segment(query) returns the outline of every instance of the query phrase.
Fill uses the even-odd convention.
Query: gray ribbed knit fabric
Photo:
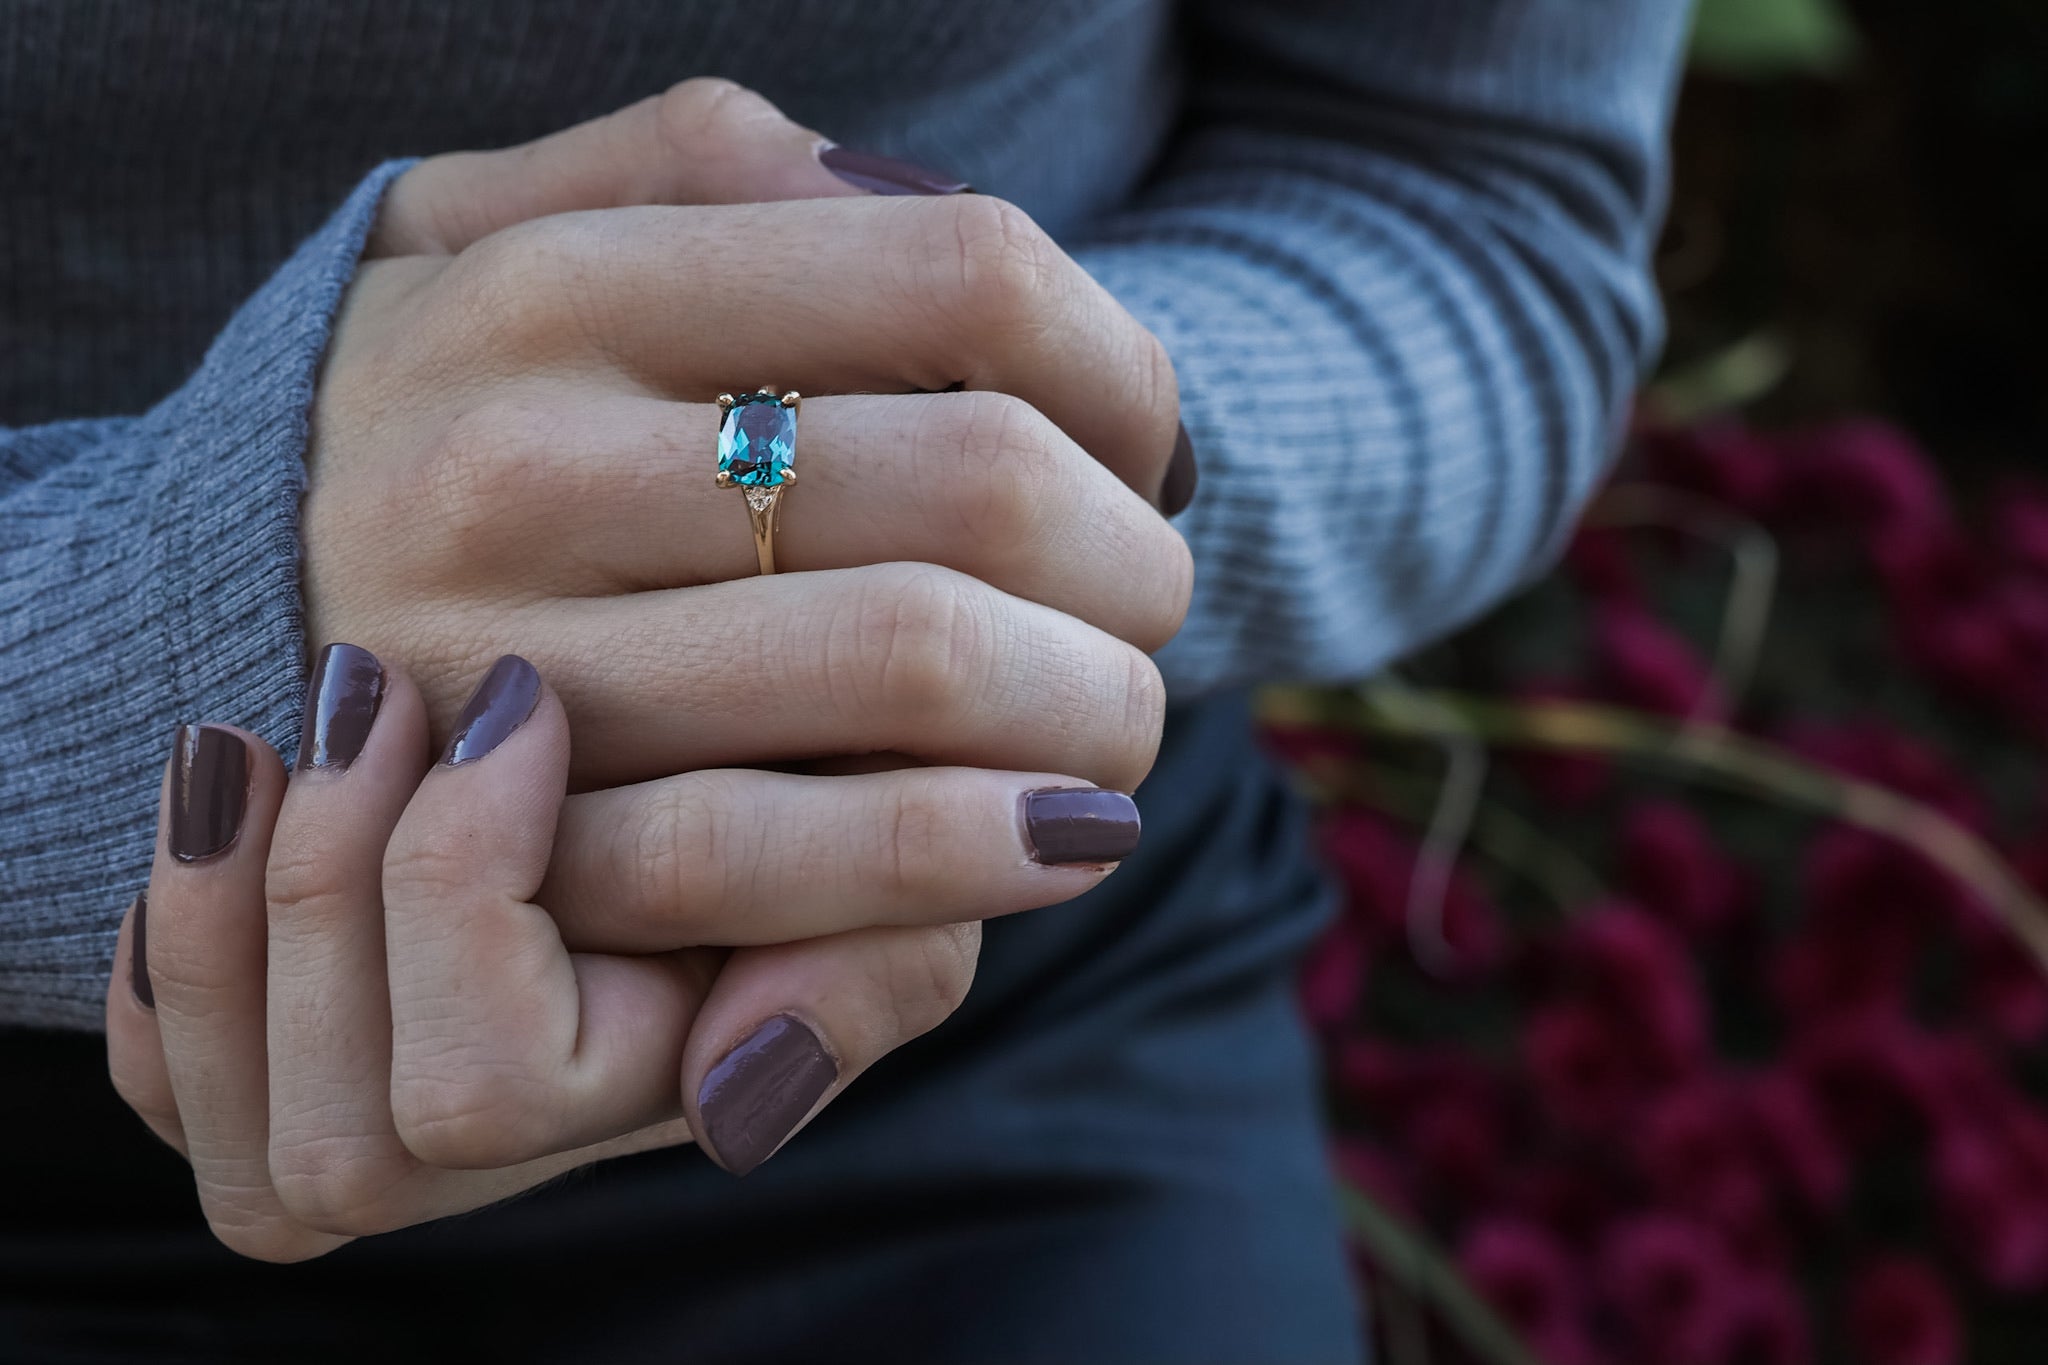
[[[1608,457],[1618,414],[1655,338],[1655,305],[1643,268],[1661,196],[1661,143],[1686,7],[1677,0],[900,0],[505,0],[302,0],[191,7],[95,0],[0,0],[0,677],[0,1020],[95,1027],[117,920],[146,875],[156,790],[171,725],[190,718],[243,723],[290,752],[304,683],[295,522],[315,367],[389,167],[362,177],[385,158],[518,141],[622,105],[692,74],[720,73],[761,89],[796,118],[842,141],[951,170],[1029,209],[1166,341],[1178,364],[1203,490],[1183,519],[1201,575],[1188,629],[1160,658],[1179,695],[1252,680],[1357,676],[1471,616],[1543,563]]]

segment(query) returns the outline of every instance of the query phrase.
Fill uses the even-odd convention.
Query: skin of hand
[[[359,276],[345,299],[316,394],[302,537],[309,642],[350,640],[411,672],[441,733],[471,677],[501,653],[528,656],[558,689],[576,730],[571,789],[606,787],[693,769],[887,753],[930,764],[1061,771],[1128,791],[1151,766],[1163,712],[1162,684],[1147,655],[1179,629],[1193,578],[1187,546],[1154,507],[1178,433],[1178,390],[1164,348],[1020,211],[988,195],[882,196],[857,190],[818,163],[821,139],[746,90],[706,79],[522,148],[426,160],[395,183]],[[794,488],[783,499],[776,577],[758,577],[742,498],[712,483],[717,394],[772,386],[803,391]],[[619,901],[618,887],[595,883],[571,898],[589,906]],[[636,827],[664,812],[613,810]]]
[[[117,1090],[156,1133],[189,1159],[208,1223],[232,1250],[272,1262],[316,1257],[352,1239],[478,1208],[604,1157],[700,1139],[729,1169],[751,1170],[882,1054],[942,1021],[961,1001],[973,973],[979,926],[936,923],[979,909],[1044,905],[1079,894],[1109,874],[1108,862],[1048,862],[1032,843],[1032,791],[1077,785],[1065,776],[932,768],[832,777],[750,771],[691,774],[688,803],[715,794],[727,821],[765,821],[790,833],[753,874],[769,880],[800,867],[852,890],[842,905],[825,896],[767,897],[719,936],[776,946],[621,955],[573,951],[539,896],[562,819],[570,760],[569,723],[560,700],[527,661],[511,656],[492,666],[431,767],[427,707],[407,674],[345,644],[327,652],[323,673],[353,680],[316,714],[294,773],[255,735],[218,725],[181,728],[164,780],[151,885],[124,922],[106,1008],[110,1069]],[[912,896],[878,917],[875,887],[934,880],[971,882],[980,897]],[[1083,802],[1124,799],[1090,789]]]
[[[1172,373],[1157,345],[1015,211],[988,199],[881,200],[854,193],[817,164],[820,140],[736,86],[704,80],[522,149],[431,159],[395,183],[322,374],[305,523],[309,634],[375,640],[413,754],[447,730],[466,679],[500,647],[537,655],[564,690],[536,704],[533,733],[578,726],[557,757],[578,795],[547,805],[551,858],[500,840],[524,927],[501,977],[479,987],[469,961],[418,974],[433,953],[382,954],[409,920],[391,909],[492,881],[385,878],[384,925],[342,886],[383,844],[359,838],[353,864],[260,852],[283,780],[274,755],[247,736],[246,830],[201,870],[159,850],[150,953],[138,904],[120,949],[139,991],[109,993],[110,1059],[121,1094],[192,1160],[209,1220],[227,1244],[265,1259],[301,1259],[353,1237],[473,1208],[604,1156],[700,1137],[729,1169],[751,1170],[868,1062],[951,1013],[971,977],[980,934],[974,919],[1076,895],[1104,869],[1048,872],[1018,805],[1032,787],[1135,786],[1156,748],[1162,696],[1145,650],[1177,629],[1191,576],[1185,546],[1152,509],[1175,425]],[[712,393],[760,386],[726,371],[775,362],[781,384],[811,389],[779,551],[792,576],[756,579],[740,507],[709,481]],[[441,865],[480,836],[452,817],[397,866]],[[898,770],[835,778],[720,770],[719,764],[809,760],[813,768]],[[409,785],[363,778],[357,802],[395,822]],[[155,981],[200,1003],[159,1015],[138,1002]],[[744,1102],[748,1075],[780,1075],[789,1094]],[[723,345],[675,318],[737,320]],[[238,1099],[203,1078],[240,1076]],[[310,829],[348,820],[339,803]]]

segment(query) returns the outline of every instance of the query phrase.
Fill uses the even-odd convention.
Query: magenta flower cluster
[[[1601,889],[1584,903],[1543,906],[1514,868],[1475,853],[1453,870],[1431,926],[1442,946],[1418,958],[1412,945],[1417,832],[1366,802],[1330,805],[1320,835],[1348,904],[1304,968],[1302,1004],[1328,1055],[1337,1166],[1348,1183],[1436,1235],[1468,1279],[1548,1365],[1960,1365],[1973,1360],[1974,1307],[2029,1303],[2048,1289],[2048,976],[1974,893],[1909,844],[1790,809],[1639,777],[1624,764],[1582,753],[1516,753],[1503,800],[1522,794],[1521,816],[1584,862]],[[1782,618],[1755,686],[1740,699],[1721,696],[1708,658],[1715,637],[1669,604],[1716,571],[1707,552],[1672,528],[1582,531],[1533,624],[1507,611],[1461,653],[1522,658],[1487,633],[1556,629],[1561,600],[1581,631],[1572,669],[1488,679],[1515,698],[1591,700],[1667,717],[1718,719],[1826,768],[1913,798],[1987,840],[2034,887],[2048,893],[2041,754],[2048,715],[2048,489],[2002,485],[1966,516],[1920,449],[1892,427],[1864,421],[1773,435],[1738,426],[1644,433],[1627,475],[1761,526],[1780,550]],[[1280,754],[1370,795],[1381,748],[1330,731],[1276,732]]]

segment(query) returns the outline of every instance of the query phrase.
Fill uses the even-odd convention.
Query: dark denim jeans
[[[778,1156],[743,1181],[722,1174],[689,1147],[614,1161],[488,1211],[354,1244],[320,1261],[285,1268],[241,1261],[217,1247],[198,1218],[187,1172],[110,1094],[99,1039],[18,1033],[0,1039],[0,1079],[8,1094],[0,1216],[0,1360],[32,1362],[708,1362],[1124,1362],[1344,1365],[1362,1352],[1319,1133],[1313,1066],[1290,992],[1293,961],[1322,920],[1327,897],[1308,859],[1303,813],[1254,750],[1244,701],[1231,697],[1176,712],[1158,768],[1141,793],[1145,846],[1114,878],[1080,901],[991,923],[978,983],[954,1020],[876,1066]]]

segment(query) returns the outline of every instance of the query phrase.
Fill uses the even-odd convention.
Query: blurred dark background
[[[1784,379],[1748,405],[1759,422],[1774,424],[1851,412],[1888,414],[1922,435],[1959,477],[2039,458],[2048,417],[2048,274],[2040,255],[2048,239],[2048,5],[2038,0],[1707,0],[1677,124],[1675,193],[1660,271],[1670,311],[1669,372],[1760,332],[1784,346]]]
[[[1591,508],[1559,570],[1469,629],[1360,689],[1273,693],[1272,742],[1323,806],[1318,840],[1345,890],[1345,912],[1307,962],[1301,998],[1325,1049],[1335,1159],[1382,1359],[1400,1365],[2040,1365],[2048,1360],[2048,344],[2048,0],[1703,0],[1676,127],[1672,211],[1658,261],[1670,339],[1613,482]]]

